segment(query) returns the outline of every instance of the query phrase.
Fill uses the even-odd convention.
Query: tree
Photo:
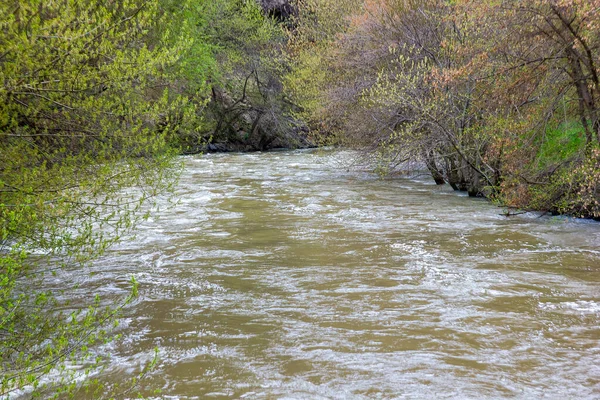
[[[472,50],[474,62],[469,66],[467,74],[479,71],[481,81],[494,88],[486,105],[486,125],[490,131],[497,127],[502,129],[502,135],[496,137],[495,149],[503,149],[501,200],[515,206],[596,217],[600,214],[597,204],[599,182],[593,173],[583,176],[577,172],[592,161],[600,139],[598,135],[598,74],[599,40],[598,14],[600,4],[596,1],[520,1],[514,0],[488,4],[463,2],[460,14],[467,24],[480,27],[471,31],[475,45]],[[589,195],[576,195],[585,192]]]
[[[155,0],[134,0],[122,2],[105,2],[64,0],[53,2],[30,0],[2,2],[0,12],[5,16],[0,26],[0,160],[0,353],[0,398],[25,388],[33,394],[59,395],[77,389],[64,365],[67,360],[101,362],[89,350],[91,345],[107,339],[107,328],[113,321],[120,306],[103,304],[101,299],[86,298],[71,302],[58,295],[64,290],[69,291],[69,270],[84,265],[99,255],[142,217],[142,206],[155,196],[168,190],[174,182],[176,166],[166,137],[194,116],[187,98],[171,91],[170,86],[176,79],[180,54],[190,51],[192,38],[182,35],[176,41],[169,33],[170,20],[163,3]],[[67,287],[40,291],[38,283],[54,275],[60,276]],[[39,379],[52,370],[60,372],[63,378],[46,383]]]
[[[211,77],[211,94],[206,116],[211,125],[205,133],[206,140],[238,150],[264,150],[274,147],[293,147],[301,144],[302,138],[297,134],[299,122],[291,116],[292,105],[284,95],[281,80],[282,71],[286,68],[281,49],[285,40],[283,29],[284,22],[278,20],[286,8],[277,12],[273,11],[271,17],[268,10],[263,10],[255,0],[225,0],[214,2],[208,9],[212,22],[207,26],[206,34],[215,47],[215,57],[218,63],[218,73]]]
[[[339,102],[327,94],[341,86],[345,82],[344,73],[339,67],[346,61],[337,54],[335,45],[337,38],[347,32],[351,24],[351,17],[362,9],[363,0],[345,0],[341,1],[323,0],[307,0],[297,2],[298,10],[293,20],[292,27],[287,31],[288,39],[286,46],[287,59],[290,67],[284,75],[283,82],[286,94],[297,107],[293,110],[295,116],[307,123],[317,140],[324,143],[341,136],[342,126],[340,122],[343,114],[352,114],[351,104]]]
[[[389,1],[365,2],[364,9],[350,19],[350,27],[332,43],[334,58],[329,68],[339,71],[327,91],[329,102],[329,115],[335,120],[350,142],[377,152],[379,162],[385,170],[387,164],[397,165],[409,161],[424,162],[437,183],[449,182],[455,189],[468,190],[474,196],[482,191],[479,179],[489,186],[494,178],[484,165],[482,155],[486,144],[482,137],[475,135],[479,112],[474,106],[474,97],[478,95],[473,77],[458,78],[460,69],[468,60],[467,56],[455,51],[466,38],[451,18],[454,8],[446,3],[435,1]]]
[[[596,172],[598,139],[598,96],[599,2],[576,0],[536,1],[506,0],[500,2],[416,0],[365,1],[346,12],[345,3],[332,11],[350,17],[326,40],[319,40],[318,29],[299,26],[300,37],[314,38],[298,42],[318,52],[312,59],[292,46],[291,55],[299,55],[298,67],[289,74],[289,87],[311,118],[340,133],[346,143],[375,154],[376,168],[383,171],[412,162],[426,167],[438,185],[447,182],[455,189],[468,191],[469,195],[483,195],[510,206],[597,217],[600,187]],[[310,16],[328,12],[330,4],[314,0],[315,13],[308,11],[304,17],[309,27],[315,25]]]

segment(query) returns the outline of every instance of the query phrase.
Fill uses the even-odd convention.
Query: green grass
[[[584,149],[585,145],[585,134],[583,126],[580,122],[573,121],[569,121],[552,128],[547,129],[541,143],[537,160],[539,168],[543,169],[562,162],[567,161]]]

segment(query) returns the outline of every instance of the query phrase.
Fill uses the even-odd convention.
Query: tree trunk
[[[445,184],[445,180],[443,175],[438,168],[436,164],[435,157],[432,151],[428,151],[424,150],[422,154],[427,167],[431,174],[434,180],[437,185],[441,185]]]

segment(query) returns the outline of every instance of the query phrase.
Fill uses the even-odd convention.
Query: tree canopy
[[[186,150],[191,136],[196,147],[203,144],[213,125],[207,107],[216,87],[237,87],[237,70],[249,71],[247,56],[270,41],[277,28],[262,15],[258,4],[248,1],[156,0],[107,1],[76,0],[42,1],[2,1],[0,29],[0,223],[0,397],[4,398],[24,390],[36,396],[59,396],[84,390],[98,390],[105,398],[114,395],[107,388],[93,387],[91,378],[78,385],[74,375],[91,373],[103,360],[89,349],[111,337],[107,333],[122,307],[138,289],[133,281],[131,295],[109,301],[91,296],[77,299],[69,271],[84,267],[135,226],[136,222],[148,215],[153,199],[170,191],[180,169],[175,155]],[[54,279],[62,281],[58,288],[37,290]],[[88,366],[82,371],[65,369],[68,362]],[[60,377],[49,381],[42,378],[51,372]],[[258,52],[253,65],[262,62]]]

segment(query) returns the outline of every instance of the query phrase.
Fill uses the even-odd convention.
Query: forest
[[[111,331],[122,308],[136,297],[137,284],[132,278],[130,295],[108,304],[99,297],[74,300],[61,295],[74,288],[38,291],[37,285],[74,268],[84,268],[150,215],[155,198],[168,195],[182,172],[179,155],[188,154],[332,146],[354,149],[369,160],[371,169],[385,176],[409,169],[426,169],[435,183],[487,199],[509,210],[532,210],[600,220],[600,0],[301,0],[279,1],[233,0],[17,0],[0,2],[0,368],[0,398],[8,398],[26,389],[36,396],[60,398],[86,393],[103,393],[106,398],[119,396],[123,388],[107,388],[95,379],[77,379],[69,364],[83,364],[90,376],[102,366],[103,358],[90,349],[113,338]]]

